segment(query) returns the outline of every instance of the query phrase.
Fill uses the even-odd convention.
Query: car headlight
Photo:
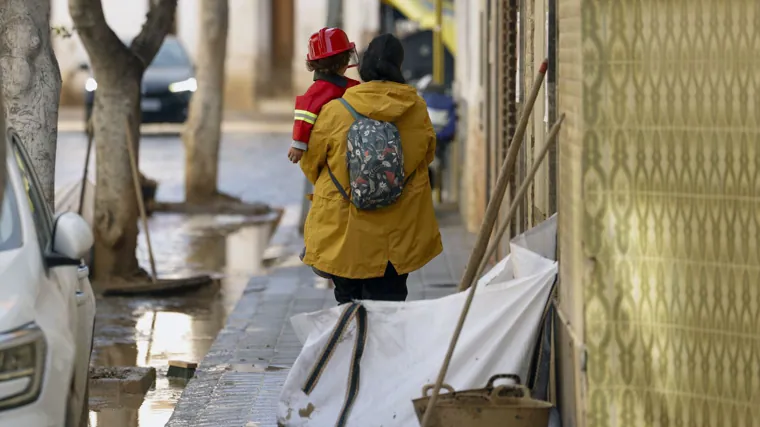
[[[41,389],[46,353],[46,344],[43,332],[37,325],[32,323],[13,331],[0,333],[0,410],[12,408],[27,404],[37,399]]]
[[[95,79],[93,78],[88,78],[85,84],[85,87],[86,91],[91,92],[95,91],[97,89],[98,85]]]
[[[190,78],[185,80],[178,82],[173,83],[169,85],[169,90],[174,93],[183,92],[195,92],[197,89],[197,82],[195,78]]]

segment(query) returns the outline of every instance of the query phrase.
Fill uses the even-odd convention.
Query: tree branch
[[[85,48],[89,55],[91,61],[96,61],[100,58],[108,58],[113,54],[114,50],[126,50],[126,48],[118,37],[108,25],[105,18],[102,6],[101,0],[69,0],[69,11],[76,30],[80,37]]]
[[[172,26],[175,16],[177,4],[177,0],[155,0],[151,2],[149,11],[147,15],[146,21],[137,37],[133,40],[130,48],[135,56],[140,60],[145,68],[151,63]]]

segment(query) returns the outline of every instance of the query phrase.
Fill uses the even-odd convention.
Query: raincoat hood
[[[395,122],[411,108],[419,102],[420,98],[415,88],[409,85],[383,81],[372,81],[355,86],[347,90],[343,97],[357,112],[372,119],[389,122]]]

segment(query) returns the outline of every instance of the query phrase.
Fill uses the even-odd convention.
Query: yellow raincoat
[[[392,82],[372,81],[348,89],[343,97],[358,113],[376,120],[392,122],[398,127],[401,137],[406,177],[415,172],[408,181],[401,196],[393,205],[371,211],[359,210],[341,196],[331,179],[325,166],[327,164],[348,193],[348,171],[346,161],[346,141],[349,128],[354,121],[349,111],[336,99],[323,107],[312,131],[308,148],[300,162],[302,170],[315,187],[312,202],[304,232],[306,250],[304,262],[320,270],[340,277],[354,279],[383,277],[387,262],[391,262],[399,274],[409,273],[422,267],[442,251],[441,238],[433,207],[431,189],[427,167],[434,158],[436,139],[425,103],[413,87]]]

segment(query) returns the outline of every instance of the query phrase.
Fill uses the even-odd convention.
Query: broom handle
[[[463,328],[465,320],[470,310],[477,286],[475,281],[469,289],[468,295],[463,308],[460,314],[459,320],[440,371],[430,399],[427,405],[421,426],[427,427],[435,404],[437,400],[455,348]],[[541,150],[537,158],[523,183],[517,192],[511,204],[506,220],[499,230],[500,235],[506,231],[507,226],[516,212],[520,201],[533,181],[541,163],[547,154],[549,149],[554,143],[564,117],[563,114],[558,121],[552,127],[549,139]],[[492,254],[498,245],[497,239],[488,250]],[[479,271],[483,266],[481,265]]]
[[[508,181],[513,174],[517,156],[524,136],[533,107],[537,98],[548,67],[548,61],[544,60],[540,68],[521,116],[519,124],[513,137],[505,160],[501,168],[497,183],[487,207],[484,221],[479,232],[476,244],[471,254],[465,273],[459,286],[460,291],[465,290],[473,281],[487,247],[506,189]],[[421,423],[421,427],[427,427],[437,400],[457,342],[473,299],[476,286],[472,286],[468,295],[439,373]],[[513,204],[518,201],[514,199]]]
[[[533,108],[546,74],[548,63],[546,59],[540,67],[516,130],[511,142],[504,162],[501,167],[497,182],[488,204],[483,222],[480,228],[475,245],[469,259],[463,278],[458,287],[458,291],[464,291],[474,279],[481,260],[487,248],[509,181],[513,175],[517,158],[529,121]]]
[[[83,217],[83,210],[86,186],[88,176],[89,168],[89,162],[91,155],[92,146],[93,142],[93,132],[92,118],[87,120],[86,126],[87,140],[88,138],[86,153],[83,175],[81,183],[80,195],[78,209],[78,214]]]
[[[516,212],[519,204],[514,202],[510,205],[510,209],[507,214],[506,219],[497,231],[481,263],[477,273],[476,278],[481,277],[483,271],[487,265],[489,260],[494,254],[499,246],[500,242]],[[533,164],[531,169],[528,173],[528,177],[533,177],[537,172],[541,165],[541,163],[548,153],[548,151],[555,141],[565,116],[563,113],[552,127],[548,136],[547,142],[542,148]],[[517,191],[513,201],[521,200],[528,188],[532,182],[532,180],[525,180]]]
[[[145,235],[151,270],[151,279],[153,284],[158,284],[155,261],[148,227],[147,216],[144,203],[141,186],[139,180],[139,172],[134,147],[137,143],[133,132],[131,128],[131,124],[128,117],[126,121],[127,127],[127,133],[128,139],[127,144],[130,163],[138,207]]]

